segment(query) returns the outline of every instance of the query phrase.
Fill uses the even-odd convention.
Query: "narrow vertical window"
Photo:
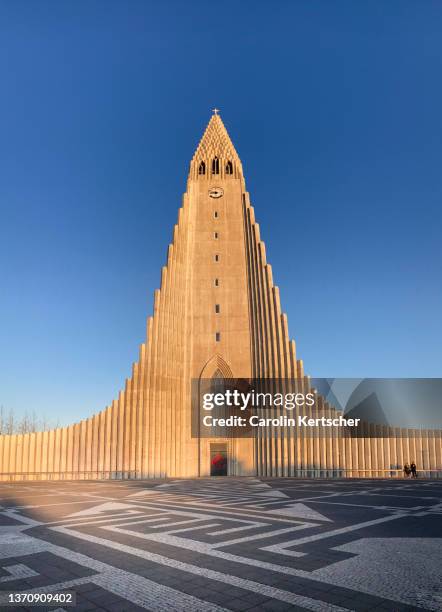
[[[218,232],[214,232],[214,239],[218,239],[219,236]]]
[[[216,332],[215,337],[216,342],[220,342],[221,338],[221,336],[220,332]]]
[[[233,173],[233,165],[231,161],[228,161],[226,165],[226,174],[228,175],[232,175]]]
[[[220,313],[220,306],[219,304],[215,304],[215,313],[218,314]]]
[[[215,262],[219,262],[219,255],[217,254],[215,254],[214,259]]]
[[[214,218],[218,218],[218,211],[214,211]]]
[[[216,175],[219,174],[219,161],[218,157],[215,157],[212,162],[212,174]]]
[[[217,288],[219,285],[219,279],[217,278],[215,278],[214,283],[214,284]]]
[[[205,171],[206,167],[205,166],[205,162],[203,161],[202,160],[199,166],[198,173],[200,175],[205,175]]]

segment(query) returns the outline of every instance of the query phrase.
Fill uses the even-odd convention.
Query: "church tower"
[[[173,244],[169,248],[167,265],[163,270],[161,289],[156,293],[154,316],[149,322],[147,349],[153,352],[148,360],[148,386],[151,396],[146,407],[146,438],[149,442],[144,466],[148,475],[201,476],[210,475],[210,456],[223,451],[227,459],[227,473],[233,475],[256,474],[258,458],[263,449],[251,439],[192,439],[190,429],[190,383],[191,379],[274,377],[301,376],[302,365],[296,363],[294,344],[289,342],[286,317],[281,314],[278,289],[273,286],[271,269],[266,260],[265,251],[246,189],[241,162],[219,114],[215,110],[191,161],[186,190],[175,228]],[[264,453],[278,453],[278,449],[271,443]]]
[[[422,469],[441,469],[441,431],[416,431],[369,423],[364,424],[363,437],[323,436],[307,437],[296,427],[281,428],[277,433],[273,427],[259,428],[254,438],[210,438],[192,437],[191,418],[192,381],[212,381],[215,386],[220,379],[282,379],[296,382],[300,391],[308,387],[308,380],[304,375],[302,362],[296,359],[294,342],[289,339],[287,319],[281,310],[278,288],[273,285],[272,273],[246,188],[241,162],[216,109],[191,160],[186,189],[161,277],[161,286],[155,293],[153,316],[148,318],[146,338],[140,348],[139,358],[117,399],[100,413],[73,425],[44,432],[0,436],[0,480],[195,477],[213,475],[214,457],[222,457],[216,465],[227,475],[289,476],[346,476],[367,477],[395,475],[407,457],[423,457]],[[325,416],[335,417],[338,412],[318,395],[317,404]]]

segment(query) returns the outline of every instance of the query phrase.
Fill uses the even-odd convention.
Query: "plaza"
[[[302,479],[222,478],[128,481],[21,482],[0,483],[0,606],[3,610],[8,592],[44,593],[75,592],[76,607],[56,605],[37,609],[88,611],[132,611],[311,610],[329,612],[381,610],[392,611],[441,610],[442,537],[442,480],[369,479],[315,480]],[[36,609],[17,606],[13,609]]]

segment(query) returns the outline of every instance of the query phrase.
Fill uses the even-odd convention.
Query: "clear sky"
[[[442,6],[440,2],[266,1],[119,1],[57,2],[6,0],[0,3],[0,403],[20,413],[26,410],[66,423],[92,414],[109,404],[123,385],[145,335],[145,326],[185,187],[188,163],[216,104],[242,160],[248,186],[298,352],[312,376],[441,377],[442,314],[441,266],[442,262]]]

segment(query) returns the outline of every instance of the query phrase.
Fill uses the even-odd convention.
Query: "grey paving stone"
[[[257,605],[264,603],[265,601],[269,601],[269,597],[261,595],[257,593],[250,593],[242,597],[243,600],[252,604]]]
[[[284,612],[289,610],[293,610],[295,607],[291,604],[284,602],[276,600],[272,600],[262,604],[261,609],[267,612]],[[302,608],[297,608],[300,609]]]
[[[255,605],[242,599],[234,598],[234,599],[227,601],[223,606],[229,610],[238,611],[243,611],[248,610]]]

